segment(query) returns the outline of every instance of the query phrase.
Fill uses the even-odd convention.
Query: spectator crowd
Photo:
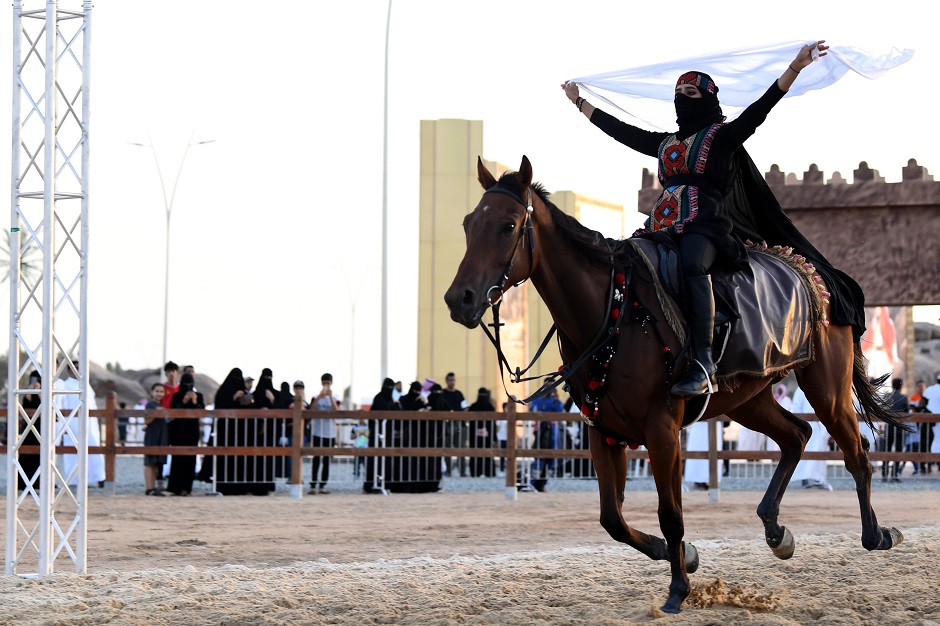
[[[195,367],[168,362],[163,367],[164,381],[151,384],[150,397],[134,407],[147,410],[141,443],[146,447],[206,448],[203,454],[145,454],[143,459],[146,496],[190,496],[196,481],[212,483],[222,495],[267,495],[275,490],[276,479],[291,477],[291,457],[213,453],[210,448],[292,447],[294,432],[291,418],[217,414],[213,438],[212,420],[161,416],[159,410],[212,408],[218,411],[245,409],[293,409],[296,402],[324,416],[305,421],[303,446],[328,449],[338,446],[337,421],[328,414],[344,409],[330,373],[321,374],[319,389],[308,402],[304,380],[275,384],[272,370],[264,367],[257,381],[234,367],[209,400],[195,386]],[[371,402],[371,411],[436,412],[467,412],[466,419],[357,419],[346,434],[344,444],[352,447],[505,449],[508,441],[507,422],[487,416],[475,419],[471,414],[496,412],[489,389],[479,388],[472,404],[458,388],[456,374],[447,372],[443,386],[430,378],[412,382],[405,392],[401,382],[387,377]],[[353,477],[362,481],[364,491],[430,492],[440,490],[442,477],[496,477],[507,472],[504,457],[447,455],[432,457],[354,457]],[[533,419],[517,422],[516,438],[523,446],[541,449],[588,449],[588,430],[579,417],[556,415],[579,411],[570,398],[563,404],[555,390],[529,405]],[[859,428],[873,450],[896,452],[940,452],[939,424],[915,423],[908,431],[889,425],[874,431],[862,420]],[[518,488],[543,492],[552,476],[594,477],[590,460],[537,458],[516,475]],[[908,417],[918,413],[940,413],[940,373],[932,386],[918,379],[913,395],[902,394],[903,380],[895,378],[885,400],[897,414]],[[726,422],[719,438],[727,450],[779,450],[765,435]],[[801,487],[831,490],[825,461],[801,460],[791,480]],[[308,495],[329,495],[331,455],[311,458]],[[782,383],[773,392],[780,406],[796,414],[814,413],[798,386],[792,398]],[[707,461],[687,460],[683,479],[697,489],[708,489]],[[828,451],[835,447],[823,423],[814,421],[806,451]],[[687,450],[707,450],[707,434],[704,423],[691,426],[685,436]],[[104,456],[88,455],[88,484],[104,486]],[[901,482],[906,463],[883,461],[880,468],[883,482]],[[35,476],[39,455],[20,455],[25,476]],[[97,418],[89,418],[89,446],[100,445],[100,426]],[[63,455],[64,474],[74,486],[76,455]],[[933,473],[933,462],[911,462],[911,476]],[[78,395],[62,394],[57,401],[65,415],[74,408]],[[79,382],[72,375],[56,382],[56,389],[77,391]],[[23,445],[38,445],[39,423],[27,432]],[[37,408],[39,393],[24,395],[23,408]],[[61,431],[62,445],[70,445],[75,433],[74,425]],[[127,441],[130,424],[125,417],[119,426],[121,444]],[[38,373],[31,373],[29,387],[39,390],[42,381]],[[93,390],[85,390],[89,409],[98,408]],[[21,474],[18,487],[26,488]],[[723,474],[730,469],[726,459]]]

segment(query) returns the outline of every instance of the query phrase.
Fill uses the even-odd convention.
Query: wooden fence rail
[[[511,403],[507,412],[462,412],[343,411],[323,412],[302,408],[302,402],[295,402],[294,409],[261,410],[157,409],[153,410],[117,409],[116,394],[108,394],[105,409],[89,411],[90,416],[103,420],[105,432],[104,445],[88,447],[88,454],[104,454],[106,482],[114,483],[116,474],[116,457],[123,455],[279,456],[292,458],[290,485],[299,487],[291,493],[299,493],[302,483],[302,458],[315,456],[400,457],[505,457],[508,467],[515,467],[516,460],[522,458],[563,459],[590,459],[590,451],[585,449],[554,449],[520,448],[517,439],[516,424],[525,421],[537,421],[544,416],[561,421],[581,420],[579,414],[555,413],[551,414],[517,413]],[[507,421],[507,448],[440,447],[436,448],[397,448],[377,447],[359,448],[344,446],[328,448],[304,446],[304,423],[317,419],[349,420],[364,424],[370,421],[392,420],[399,421]],[[222,418],[227,419],[284,419],[292,421],[292,443],[290,447],[160,446],[125,446],[117,444],[119,420],[123,418],[147,418],[151,417],[182,419]],[[712,488],[718,487],[718,463],[724,460],[779,460],[780,451],[750,451],[722,450],[717,439],[716,417],[710,421],[709,451],[683,451],[684,459],[708,459]],[[871,450],[868,457],[873,461],[940,462],[940,453],[920,452],[884,452]],[[940,423],[940,414],[915,413],[906,417],[906,423]],[[838,451],[824,452],[804,452],[803,458],[810,460],[842,460],[842,453]],[[648,454],[644,449],[625,450],[628,459],[648,459]],[[506,487],[514,491],[516,486],[515,472],[506,471]],[[56,446],[55,454],[76,453],[75,446]],[[21,446],[20,453],[39,454],[39,446]],[[806,421],[818,421],[814,414],[797,414]],[[0,413],[0,420],[5,420],[7,412],[4,408]],[[7,454],[8,446],[0,446],[0,453]]]

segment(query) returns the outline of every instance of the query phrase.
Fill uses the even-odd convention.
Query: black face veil
[[[712,124],[723,122],[725,118],[720,107],[717,95],[719,89],[710,76],[701,72],[691,71],[680,76],[677,82],[677,86],[687,84],[695,86],[701,94],[702,98],[693,98],[680,93],[675,95],[675,105],[680,139],[687,137]]]

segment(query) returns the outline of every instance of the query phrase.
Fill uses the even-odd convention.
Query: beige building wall
[[[419,226],[418,355],[418,377],[431,377],[442,384],[446,373],[452,370],[457,376],[457,384],[471,404],[479,387],[491,389],[495,406],[500,409],[506,399],[495,350],[481,329],[469,330],[451,320],[443,298],[454,277],[465,252],[465,241],[462,224],[465,215],[477,205],[483,191],[477,180],[477,157],[483,154],[483,121],[447,119],[421,121]],[[534,288],[528,282],[524,287],[507,292],[501,310],[501,341],[508,360],[515,367],[526,366],[552,324],[551,317]],[[571,192],[555,192],[551,199],[560,209],[580,219],[583,212],[587,226],[600,229],[609,236],[619,236],[622,231],[624,207]],[[551,373],[561,364],[556,344],[553,340],[531,373]],[[510,393],[522,398],[538,385],[508,385]],[[512,168],[484,159],[487,168],[497,177]],[[611,232],[619,222],[620,232]],[[492,316],[488,313],[483,320],[490,322]]]
[[[483,121],[456,120],[425,120],[421,122],[419,225],[418,377],[435,379],[443,385],[446,372],[456,372],[458,385],[470,402],[474,401],[476,389],[481,386],[493,387],[485,335],[480,330],[470,331],[451,320],[443,297],[454,277],[465,250],[462,219],[479,201],[480,187],[476,180],[476,160],[482,153]]]

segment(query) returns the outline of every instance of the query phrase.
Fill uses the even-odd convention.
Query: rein
[[[594,339],[578,359],[572,363],[564,366],[552,374],[523,377],[536,363],[558,328],[553,324],[527,367],[523,369],[516,367],[514,371],[501,348],[499,329],[503,324],[499,320],[499,308],[505,292],[504,288],[511,273],[520,243],[524,244],[527,234],[530,244],[530,260],[534,247],[534,227],[531,223],[531,215],[533,211],[531,188],[527,188],[527,202],[523,202],[522,198],[512,190],[495,185],[483,193],[502,193],[509,196],[527,208],[522,228],[506,268],[498,285],[494,285],[487,290],[487,298],[493,311],[492,333],[486,328],[486,324],[480,326],[496,349],[500,367],[500,374],[508,399],[518,404],[526,404],[545,395],[565,382],[589,359],[604,346],[610,336],[619,332],[626,306],[626,298],[621,298],[620,308],[613,325],[605,328],[603,324]],[[521,400],[509,393],[506,387],[505,376],[506,369],[510,374],[510,382],[516,384],[533,380],[544,380],[543,384],[530,396]],[[617,288],[615,284],[615,270],[611,259],[610,286],[605,320],[611,319]],[[490,296],[495,289],[499,292],[497,300],[493,303]],[[517,287],[523,284],[528,276],[512,286]],[[632,274],[628,274],[626,279],[627,285]]]

